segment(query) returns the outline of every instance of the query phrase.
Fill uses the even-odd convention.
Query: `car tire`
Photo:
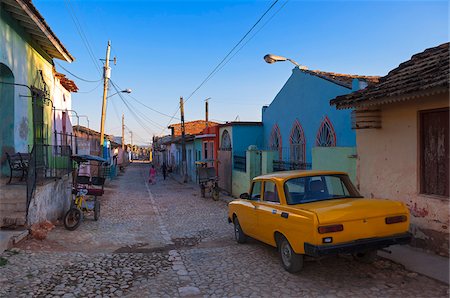
[[[247,238],[240,225],[239,221],[237,217],[234,217],[233,224],[234,222],[234,229],[235,239],[237,243],[242,244],[246,242]]]
[[[376,260],[377,254],[377,250],[369,250],[367,251],[354,253],[353,255],[356,260],[362,263],[370,264],[374,262]]]
[[[303,267],[303,256],[304,255],[295,253],[292,247],[287,239],[283,236],[279,237],[278,246],[281,262],[285,270],[291,273],[295,273],[300,271]]]

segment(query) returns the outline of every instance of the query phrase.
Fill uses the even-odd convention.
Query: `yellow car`
[[[404,203],[390,200],[362,198],[346,173],[330,171],[286,171],[260,176],[253,179],[250,193],[245,193],[229,204],[228,221],[234,224],[235,238],[238,243],[244,243],[249,236],[278,248],[283,266],[288,272],[298,272],[303,266],[303,255],[316,257],[341,253],[351,253],[362,261],[369,262],[375,259],[377,249],[396,244],[408,244],[412,236],[408,233],[409,225],[409,212]]]

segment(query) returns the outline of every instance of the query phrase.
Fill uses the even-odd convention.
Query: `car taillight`
[[[400,215],[402,216],[397,216],[389,217],[385,218],[385,223],[388,224],[392,224],[396,223],[405,222],[407,219],[408,218],[404,215]]]
[[[338,224],[336,225],[322,226],[318,228],[318,231],[320,234],[329,233],[343,231],[343,229],[344,229],[342,224]]]

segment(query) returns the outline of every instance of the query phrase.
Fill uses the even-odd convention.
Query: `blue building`
[[[341,159],[352,155],[356,157],[356,137],[351,125],[351,111],[343,111],[332,108],[329,103],[330,99],[364,88],[369,84],[379,81],[377,77],[340,74],[327,72],[306,70],[295,67],[290,77],[269,106],[264,106],[262,112],[262,118],[264,133],[264,150],[271,150],[276,152],[273,165],[274,170],[321,168],[346,170],[354,173],[355,162]],[[349,165],[342,167],[343,164]]]

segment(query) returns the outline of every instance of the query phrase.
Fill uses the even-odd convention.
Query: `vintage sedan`
[[[409,213],[404,203],[393,200],[362,198],[346,173],[330,171],[286,171],[260,176],[253,179],[250,192],[242,194],[239,199],[232,201],[229,205],[228,221],[234,224],[235,238],[238,243],[244,243],[249,236],[278,248],[283,266],[288,272],[297,272],[302,268],[304,255],[316,257],[341,253],[350,253],[362,261],[369,262],[375,259],[377,250],[396,244],[405,244],[410,242],[409,225]]]

